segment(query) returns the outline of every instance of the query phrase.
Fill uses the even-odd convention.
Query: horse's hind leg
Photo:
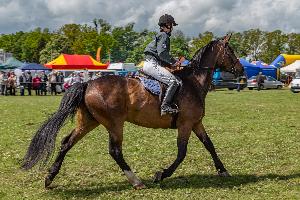
[[[217,171],[219,176],[230,176],[223,164],[219,158],[216,152],[213,144],[206,132],[204,127],[202,123],[200,121],[194,128],[193,126],[193,131],[200,140],[204,145],[205,147],[209,152],[210,153],[215,165]]]
[[[111,126],[109,126],[113,128],[107,128],[107,129],[109,133],[109,153],[119,166],[135,189],[140,189],[145,188],[145,186],[139,178],[133,173],[131,169],[126,162],[123,157],[122,151],[123,131],[123,123],[118,123],[117,125]]]
[[[89,132],[99,125],[99,123],[90,115],[86,109],[82,107],[78,110],[77,115],[77,128],[73,129],[71,133],[62,140],[60,150],[54,162],[49,170],[49,174],[48,175],[45,179],[45,187],[48,187],[52,182],[55,177],[58,173],[60,169],[63,162],[65,156],[70,149],[82,138]]]
[[[162,180],[167,177],[170,177],[174,172],[180,164],[184,159],[186,155],[188,142],[191,132],[191,127],[189,126],[183,126],[178,128],[177,146],[178,150],[177,157],[173,163],[166,169],[164,169],[161,173],[160,171],[155,174],[154,178],[154,182],[157,182]]]

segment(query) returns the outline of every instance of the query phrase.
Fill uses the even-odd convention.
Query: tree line
[[[109,60],[112,62],[130,62],[139,63],[144,57],[143,51],[148,43],[152,40],[156,33],[148,30],[134,31],[134,23],[130,23],[124,26],[113,27],[110,23],[102,19],[93,19],[93,25],[82,24],[65,24],[57,30],[51,31],[47,28],[43,29],[37,28],[29,32],[20,31],[12,34],[4,34],[0,35],[0,49],[13,53],[14,57],[22,61],[40,63],[44,64],[52,60],[62,53],[73,54],[88,54],[95,58],[98,47],[102,47],[101,56],[102,62]],[[242,32],[232,32],[232,37],[230,41],[231,46],[239,57],[245,57],[251,60],[261,60],[267,63],[272,62],[280,53],[293,54],[300,54],[300,34],[296,33],[285,33],[279,30],[269,32],[258,29],[252,29]],[[205,32],[201,33],[196,37],[187,37],[181,30],[175,30],[172,35],[171,40],[171,52],[173,56],[183,56],[190,59],[198,49],[204,46],[214,39],[219,37],[211,32]]]

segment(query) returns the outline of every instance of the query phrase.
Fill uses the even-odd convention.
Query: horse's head
[[[218,44],[219,48],[220,49],[218,58],[216,64],[215,68],[219,68],[223,71],[225,71],[233,73],[236,77],[244,75],[244,69],[239,60],[236,56],[233,50],[229,45],[229,42],[231,35],[230,33],[229,35],[227,35],[222,39],[218,40]]]

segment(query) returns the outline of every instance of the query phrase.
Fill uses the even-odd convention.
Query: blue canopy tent
[[[270,76],[276,79],[277,79],[278,70],[279,69],[275,67],[262,62],[263,61],[257,61],[256,64],[256,66],[260,67],[260,71],[263,72],[261,73],[267,76]]]
[[[248,79],[249,78],[252,76],[254,76],[257,75],[259,73],[260,69],[259,67],[255,65],[250,63],[244,59],[240,58],[239,60],[243,67],[244,67],[245,73]],[[215,80],[221,80],[222,78],[222,74],[220,70],[218,69],[214,71],[213,78]]]
[[[260,61],[255,62],[255,64],[251,63],[246,60],[242,58],[238,59],[244,68],[245,74],[247,78],[258,75],[259,72],[262,72],[264,75],[273,77],[273,78],[277,79],[277,68],[266,64]],[[233,80],[230,76],[226,76],[225,78],[225,74],[221,74],[223,73],[218,69],[214,71],[213,77],[213,81],[218,82],[216,81],[221,81],[225,79],[231,78]]]
[[[263,72],[261,73],[267,76],[270,76],[277,79],[277,68],[264,63],[260,61],[258,61],[254,64],[253,64],[249,62],[244,59],[240,58],[240,62],[244,68],[247,78],[249,78],[252,76],[256,76],[259,72]]]
[[[239,59],[240,62],[244,68],[245,73],[248,79],[249,78],[253,76],[256,76],[260,71],[260,67],[251,63],[246,60],[242,58]]]
[[[40,64],[34,63],[24,63],[21,67],[17,68],[24,71],[25,70],[37,70],[41,71],[52,70],[52,69],[46,67]]]

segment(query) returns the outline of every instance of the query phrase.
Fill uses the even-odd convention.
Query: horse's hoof
[[[47,189],[51,188],[49,187],[52,182],[52,180],[48,177],[46,177],[45,180],[45,188]]]
[[[226,171],[224,172],[218,172],[218,175],[221,177],[231,177],[231,175]]]
[[[135,187],[133,188],[137,190],[144,189],[147,187],[142,183],[139,183],[139,184],[132,186]]]
[[[162,172],[159,171],[155,173],[153,181],[155,183],[160,182],[162,179]]]

